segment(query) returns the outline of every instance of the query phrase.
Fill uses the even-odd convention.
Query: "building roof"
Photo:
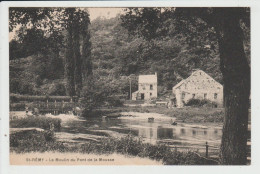
[[[187,78],[182,80],[177,84],[173,87],[173,90],[177,89],[179,87],[184,83],[190,79],[194,78],[196,76],[200,73],[200,74],[203,73],[203,75],[207,77],[217,83],[217,84],[223,86],[221,84],[216,81],[210,76],[206,73],[203,71],[198,69],[198,70],[192,72],[192,74]]]
[[[182,80],[177,84],[172,88],[175,89],[182,85],[185,81],[184,79]]]
[[[156,74],[154,75],[139,75],[139,78],[138,83],[157,83],[157,75]]]

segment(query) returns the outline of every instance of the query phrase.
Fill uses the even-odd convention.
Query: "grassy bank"
[[[146,111],[144,112],[153,112],[166,115],[169,116],[178,118],[177,119],[177,121],[183,122],[196,123],[215,122],[218,123],[222,123],[224,118],[224,109],[222,108],[201,107],[196,108],[196,107],[175,108],[158,107],[147,107],[145,108]],[[140,109],[143,110],[144,110],[144,109]]]
[[[194,123],[204,123],[209,122],[218,123],[222,123],[224,118],[224,109],[222,108],[201,107],[195,108],[196,107],[175,108],[168,108],[161,106],[149,107],[145,107],[138,106],[134,107],[128,107],[112,108],[108,108],[98,109],[94,112],[97,112],[99,116],[104,115],[110,115],[115,116],[119,114],[121,112],[131,112],[152,113],[156,113],[163,114],[168,116],[177,118],[178,123],[179,122]]]
[[[10,128],[24,128],[35,127],[44,129],[48,130],[50,128],[50,124],[53,124],[55,130],[60,130],[61,126],[61,120],[57,118],[52,118],[44,116],[28,116],[23,118],[12,120],[10,122]]]
[[[15,134],[11,134],[10,141],[10,146],[11,152],[21,153],[32,152],[46,152],[50,151],[57,152],[64,152],[69,153],[73,152],[89,154],[96,154],[100,155],[105,154],[113,154],[113,153],[126,155],[127,156],[132,156],[144,158],[148,158],[153,160],[162,161],[163,164],[168,165],[200,165],[217,164],[216,162],[202,157],[196,153],[191,151],[183,152],[174,151],[164,145],[154,145],[143,143],[136,139],[130,136],[118,139],[114,138],[105,138],[98,142],[87,142],[82,145],[76,144],[72,146],[67,146],[60,142],[56,142],[55,139],[46,139],[45,132],[29,132],[25,134],[21,134],[17,133]]]

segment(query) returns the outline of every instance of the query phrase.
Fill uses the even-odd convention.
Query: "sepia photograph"
[[[8,7],[9,43],[9,151],[10,165],[172,165],[251,165],[251,14],[251,7],[99,7],[14,7]]]

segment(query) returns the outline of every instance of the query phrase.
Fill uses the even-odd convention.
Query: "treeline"
[[[17,63],[14,61],[10,61],[10,92],[22,94],[41,95],[58,95],[79,96],[82,88],[82,81],[92,77],[91,49],[90,36],[88,29],[90,22],[88,12],[83,8],[9,8],[10,15],[9,26],[10,32],[16,31],[14,39],[10,41],[10,60],[25,59],[22,64]]]
[[[94,67],[93,72],[97,77],[112,76],[114,80],[120,79],[119,76],[129,76],[131,75],[136,77],[140,74],[152,74],[157,72],[160,89],[170,90],[177,83],[184,78],[188,77],[193,69],[196,68],[202,69],[214,78],[221,83],[222,82],[222,78],[219,67],[220,62],[218,52],[211,47],[217,47],[216,41],[202,41],[203,45],[191,45],[184,34],[179,33],[174,36],[170,36],[151,40],[148,41],[137,35],[129,35],[129,32],[123,27],[119,16],[111,19],[103,19],[99,18],[93,21],[90,28],[91,33],[92,51],[92,58]]]
[[[203,40],[203,37],[198,37],[200,45],[193,41],[187,41],[187,35],[181,32],[177,33],[169,33],[169,36],[161,38],[148,40],[142,38],[137,35],[129,35],[129,32],[122,26],[122,22],[120,16],[110,19],[105,19],[97,18],[90,24],[87,13],[72,8],[62,12],[67,16],[63,30],[53,32],[47,36],[41,29],[33,28],[27,30],[27,34],[17,35],[18,39],[10,41],[10,60],[27,57],[23,63],[10,63],[10,92],[15,93],[36,95],[84,95],[92,93],[102,98],[113,95],[129,95],[129,84],[131,79],[132,85],[132,91],[137,90],[137,80],[139,74],[151,74],[157,71],[158,77],[159,92],[172,89],[174,85],[184,78],[188,77],[194,68],[202,69],[222,84],[222,77],[219,67],[220,62],[217,42],[213,35],[211,39]],[[210,29],[201,31],[200,35],[209,35],[212,31]],[[172,27],[168,20],[164,25]],[[17,32],[21,33],[22,29]]]

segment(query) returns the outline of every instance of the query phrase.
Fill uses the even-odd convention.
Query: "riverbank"
[[[185,123],[223,123],[224,115],[224,108],[216,108],[200,107],[196,108],[196,107],[175,108],[168,108],[164,106],[146,107],[136,106],[134,107],[128,107],[108,108],[101,108],[96,110],[99,114],[100,115],[115,116],[119,116],[121,111],[122,112],[131,112],[150,113],[154,113],[163,114],[167,116],[176,118],[177,123],[178,122]]]
[[[177,147],[175,143],[183,142],[183,140],[175,140],[178,142],[167,142],[177,135],[177,129],[182,136],[191,134],[192,138],[199,133],[196,129],[192,127],[185,130],[181,130],[187,127],[186,123],[201,123],[208,124],[201,119],[208,116],[217,118],[221,115],[222,110],[218,108],[212,108],[205,110],[205,108],[194,108],[170,109],[163,107],[121,107],[119,108],[101,108],[95,111],[97,119],[92,120],[89,118],[84,119],[76,116],[60,114],[56,116],[48,114],[44,116],[39,116],[23,118],[21,113],[20,119],[11,120],[10,127],[17,127],[21,128],[30,126],[43,128],[45,131],[38,131],[35,129],[32,131],[13,133],[10,136],[10,151],[13,153],[20,153],[20,154],[36,152],[47,153],[51,152],[60,153],[74,153],[87,154],[104,155],[118,154],[131,157],[146,158],[152,160],[159,161],[163,164],[168,165],[195,165],[217,164],[217,162],[207,159],[199,155],[198,151],[189,149],[184,150],[170,147],[169,143],[173,143],[173,147]],[[142,119],[144,116],[157,115],[152,113],[160,113],[155,118],[156,126],[152,130],[145,127],[149,125],[143,125],[138,128],[130,126],[135,126],[132,121]],[[55,132],[51,133],[48,129],[50,124],[47,122],[53,122],[56,120],[61,124],[62,132]],[[150,137],[150,141],[159,136],[164,138],[159,140],[160,143],[151,144],[138,140],[138,136]],[[173,117],[179,123],[177,127],[172,128],[170,122]],[[113,124],[119,121],[119,125],[123,123],[132,123],[122,128]],[[140,113],[140,117],[125,115],[123,113],[136,113]],[[120,134],[120,136],[114,136],[106,133],[109,132]],[[169,126],[158,126],[158,121]],[[210,134],[202,128],[204,136]],[[103,120],[102,116],[107,116],[109,120]],[[129,132],[137,136],[130,136]],[[144,129],[150,130],[145,133]],[[119,119],[114,119],[117,117],[122,117]],[[26,124],[26,120],[31,123]],[[85,130],[81,131],[78,127]],[[148,122],[144,120],[144,124]],[[148,114],[141,114],[143,113],[150,113]],[[214,122],[219,124],[221,122]],[[205,152],[203,151],[203,156]]]
[[[204,158],[195,152],[189,151],[181,152],[174,150],[164,145],[154,145],[142,142],[135,137],[129,135],[122,138],[113,138],[111,137],[103,138],[99,141],[85,141],[85,143],[81,144],[76,143],[72,145],[68,146],[67,144],[62,142],[58,142],[54,139],[46,139],[44,132],[39,132],[35,131],[33,132],[28,132],[22,136],[19,134],[10,134],[10,147],[11,155],[14,154],[18,156],[30,153],[37,153],[41,152],[48,153],[62,153],[67,154],[73,153],[86,154],[85,157],[88,157],[94,154],[97,156],[111,155],[116,154],[122,156],[123,154],[124,159],[131,160],[136,158],[145,159],[149,159],[151,163],[151,161],[155,161],[158,163],[166,165],[198,165],[217,164],[217,162],[209,159]],[[125,163],[129,165],[132,163]]]

